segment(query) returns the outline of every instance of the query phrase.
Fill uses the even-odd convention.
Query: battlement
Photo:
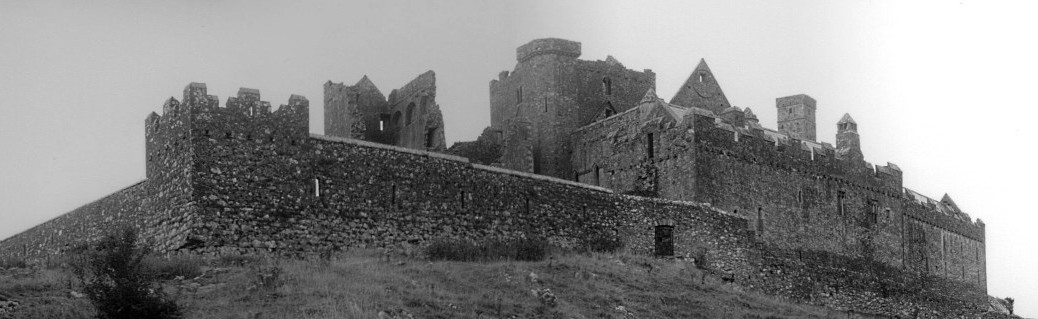
[[[828,177],[886,194],[892,197],[900,197],[901,187],[901,170],[896,165],[890,164],[883,166],[865,163],[860,167],[846,165],[845,161],[837,158],[833,146],[827,143],[820,143],[793,138],[783,133],[764,128],[744,127],[736,127],[715,117],[695,113],[692,121],[697,144],[709,151],[729,154],[743,160],[774,166],[802,173]]]
[[[547,54],[552,54],[575,58],[581,56],[581,43],[574,41],[556,38],[543,38],[534,40],[517,48],[517,59],[519,63],[524,62],[535,56]]]
[[[172,180],[179,174],[185,174],[198,150],[198,145],[232,139],[258,142],[291,144],[304,141],[309,129],[309,101],[301,95],[292,95],[286,104],[272,112],[270,103],[261,99],[260,93],[257,89],[241,88],[236,97],[229,97],[225,107],[220,107],[216,96],[208,94],[205,83],[191,83],[184,90],[183,103],[170,96],[163,104],[162,116],[153,112],[145,119],[146,137],[147,177]]]
[[[799,94],[795,95],[776,98],[776,105],[780,107],[784,106],[797,105],[805,105],[814,108],[816,105],[816,100],[809,96],[805,94]]]
[[[944,204],[902,187],[903,172],[896,164],[874,165],[866,162],[858,163],[838,158],[831,144],[800,140],[772,130],[736,127],[715,117],[694,113],[693,129],[698,148],[703,151],[720,154],[732,159],[769,166],[796,173],[812,175],[817,178],[831,180],[845,186],[880,194],[918,208],[907,210],[906,214],[932,225],[983,242],[982,223],[971,221],[967,214],[950,209]]]

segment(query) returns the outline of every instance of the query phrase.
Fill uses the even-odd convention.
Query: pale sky
[[[286,103],[290,94],[303,94],[311,100],[311,132],[323,133],[322,84],[328,80],[352,84],[366,74],[386,93],[428,69],[438,73],[438,101],[444,113],[448,143],[474,139],[489,122],[488,81],[515,65],[515,47],[536,38],[557,37],[583,42],[583,60],[603,60],[610,54],[630,69],[655,71],[659,96],[670,99],[701,57],[706,59],[733,105],[752,108],[765,126],[775,128],[774,98],[803,92],[817,99],[818,139],[833,143],[836,121],[847,112],[858,121],[865,159],[875,164],[896,163],[904,172],[904,185],[937,199],[948,192],[965,212],[986,222],[989,294],[1017,298],[1017,314],[1038,316],[1038,231],[1038,218],[1026,204],[1038,175],[1033,159],[1038,134],[1031,126],[1037,112],[1032,92],[1036,92],[1038,9],[1033,2],[971,1],[709,1],[412,1],[283,1],[11,1],[0,2],[0,210],[0,238],[6,238],[144,178],[144,118],[170,96],[179,98],[188,82],[204,82],[223,103],[241,87],[257,88],[272,105]]]

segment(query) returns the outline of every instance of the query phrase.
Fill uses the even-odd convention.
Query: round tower
[[[513,72],[502,72],[496,80],[490,82],[491,100],[491,126],[502,130],[509,121],[531,122],[529,137],[531,141],[533,162],[530,167],[534,173],[559,177],[566,175],[571,171],[569,167],[570,143],[567,136],[575,125],[577,114],[577,98],[570,85],[576,82],[577,60],[581,53],[581,44],[575,41],[553,38],[533,40],[517,48],[516,53],[517,64]],[[504,139],[508,139],[508,130],[504,130]]]
[[[581,54],[581,45],[579,42],[555,38],[545,38],[543,39],[536,39],[517,48],[517,59],[519,63],[525,62],[536,56],[543,55],[554,55],[573,58],[578,58]]]

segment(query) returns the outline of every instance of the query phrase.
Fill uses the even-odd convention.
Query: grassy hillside
[[[162,290],[183,306],[188,318],[870,318],[830,310],[821,307],[798,304],[744,291],[696,269],[691,263],[625,255],[601,254],[557,254],[541,262],[433,262],[412,258],[386,258],[374,251],[355,251],[337,257],[313,261],[253,258],[223,258],[206,262],[195,259],[165,261],[165,272],[182,276],[162,281]],[[94,312],[90,302],[75,293],[78,283],[67,269],[56,266],[42,269],[11,269],[0,271],[0,293],[19,301],[19,305],[0,317],[25,318],[90,318]]]

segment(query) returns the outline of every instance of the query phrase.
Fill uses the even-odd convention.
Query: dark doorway
[[[655,226],[655,255],[660,256],[673,256],[674,254],[673,226],[663,225]]]

